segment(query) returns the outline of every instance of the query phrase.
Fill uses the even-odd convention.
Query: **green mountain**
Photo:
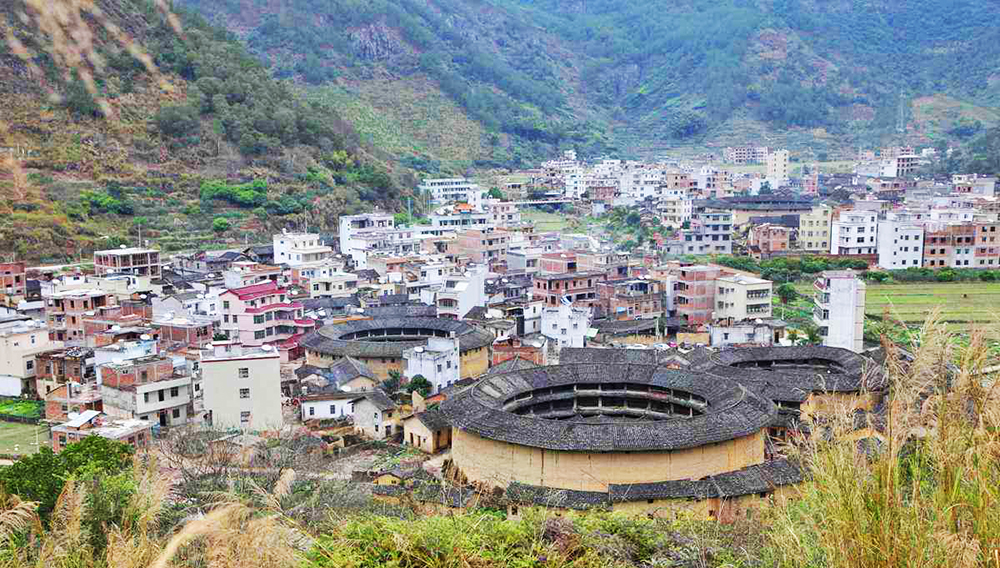
[[[27,65],[8,42],[0,40],[0,92],[5,104],[0,116],[0,148],[24,149],[16,172],[0,161],[0,249],[26,259],[59,261],[88,256],[91,250],[132,241],[140,234],[171,251],[257,240],[278,228],[305,225],[318,230],[334,229],[339,214],[363,211],[377,204],[392,210],[417,182],[411,173],[364,140],[331,103],[306,98],[285,82],[274,79],[263,65],[226,31],[212,26],[194,13],[182,14],[180,36],[151,0],[98,0],[77,24],[76,37],[94,39],[94,53],[105,62],[101,70],[87,61],[70,70],[50,54],[66,48],[86,53],[86,46],[51,43],[38,22],[45,15],[27,10],[20,1],[0,3],[0,38],[12,34],[33,53]],[[152,55],[155,75],[129,53],[128,41]],[[97,94],[85,89],[80,73],[94,73]],[[110,114],[100,111],[103,99]],[[115,39],[120,32],[127,42]]]
[[[963,140],[1000,121],[1000,29],[993,24],[995,7],[985,0],[891,2],[887,0],[640,0],[184,0],[180,3],[231,29],[276,76],[310,86],[311,96],[336,102],[365,138],[400,156],[408,164],[427,171],[460,169],[469,165],[520,165],[571,146],[584,154],[650,155],[666,149],[695,148],[756,140],[834,154],[864,145],[894,142],[929,144],[944,138]]]

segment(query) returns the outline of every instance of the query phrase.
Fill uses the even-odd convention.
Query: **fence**
[[[13,422],[21,423],[26,424],[38,425],[42,419],[39,417],[27,417],[15,415],[0,413],[0,421]]]

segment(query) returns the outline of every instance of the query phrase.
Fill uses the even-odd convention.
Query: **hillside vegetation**
[[[320,230],[333,226],[339,214],[355,212],[377,205],[393,208],[415,180],[364,140],[330,102],[298,96],[293,87],[277,80],[227,32],[211,26],[195,14],[181,14],[182,36],[178,36],[150,0],[99,0],[100,17],[93,12],[81,23],[94,34],[95,50],[106,63],[102,70],[88,63],[68,72],[60,71],[47,52],[47,39],[23,22],[20,2],[0,4],[0,34],[9,31],[32,51],[34,71],[4,42],[0,44],[0,92],[6,103],[0,118],[0,146],[25,149],[17,168],[7,167],[0,179],[0,238],[5,250],[31,260],[64,260],[141,234],[171,250],[184,249],[282,227],[305,224]],[[120,29],[154,58],[155,77],[108,32],[108,24]],[[95,74],[97,98],[83,86],[82,73]]]
[[[909,142],[930,143],[939,139],[962,140],[997,122],[1000,102],[1000,31],[992,23],[994,6],[983,0],[963,0],[947,4],[926,0],[905,3],[796,0],[747,1],[587,0],[380,0],[361,2],[350,0],[182,0],[183,4],[232,29],[275,75],[311,85],[433,80],[435,92],[450,97],[467,117],[481,124],[484,132],[465,130],[452,133],[452,139],[478,149],[470,164],[514,164],[551,155],[556,148],[574,147],[584,154],[649,154],[666,148],[738,142],[767,135],[777,144],[813,145],[823,153],[894,140],[901,105]],[[448,159],[439,148],[425,148],[416,140],[409,147],[418,158]]]

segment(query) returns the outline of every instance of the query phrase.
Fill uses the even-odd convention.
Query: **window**
[[[248,411],[242,411],[240,414],[240,418],[241,424],[248,424],[250,420],[251,413]]]
[[[148,371],[144,370],[140,372],[140,381],[144,383],[145,382],[147,382],[148,378]]]
[[[310,406],[309,409],[309,415],[312,416],[315,414],[315,408],[314,406]]]
[[[176,408],[172,410],[172,418],[176,419],[180,418],[180,408]]]
[[[248,378],[249,376],[249,369],[247,368],[239,368],[238,371],[238,377],[241,378]]]
[[[257,339],[264,339],[266,334],[264,330],[259,330],[254,332],[254,338]]]
[[[227,314],[223,316],[223,319],[224,323],[229,323],[230,321],[230,316]]]
[[[437,367],[437,372],[440,373],[442,372],[442,365],[438,364]]]
[[[144,401],[145,403],[149,403],[149,397],[150,393],[146,392],[148,393],[144,393]]]
[[[179,395],[179,387],[172,387],[170,390],[170,396],[173,397],[178,397]]]
[[[240,388],[239,391],[239,398],[242,399],[249,399],[250,397],[250,389],[248,388]]]
[[[230,308],[230,302],[228,301],[223,301],[223,309],[225,310],[229,310]]]
[[[336,413],[336,408],[334,404],[331,404],[329,408],[329,412],[331,415],[335,415]]]
[[[26,363],[26,368],[27,370],[31,370],[34,369],[34,361],[32,360],[28,360]]]

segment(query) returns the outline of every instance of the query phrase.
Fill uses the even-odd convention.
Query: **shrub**
[[[267,195],[268,183],[262,179],[257,179],[249,183],[236,185],[230,185],[223,181],[206,181],[202,183],[200,190],[200,196],[203,201],[208,201],[214,199],[220,199],[241,207],[254,208],[264,205],[267,201]]]
[[[219,234],[223,233],[227,231],[232,227],[231,222],[227,218],[223,217],[217,217],[213,220],[212,229],[213,231]]]

